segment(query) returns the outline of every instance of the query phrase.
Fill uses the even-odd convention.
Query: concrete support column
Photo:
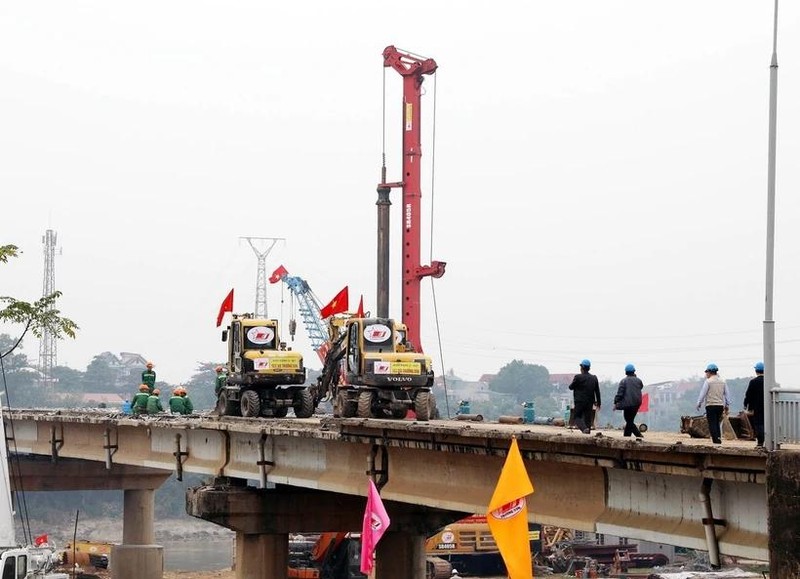
[[[144,490],[124,490],[123,530],[123,545],[113,545],[110,562],[112,579],[162,579],[164,564],[163,547],[155,545],[154,520],[154,489]]]
[[[235,579],[287,579],[289,540],[289,533],[265,534],[247,534],[237,531],[236,536],[235,567]]]
[[[800,452],[782,451],[769,452],[767,460],[767,477],[768,542],[770,565],[770,579],[795,579],[800,576],[800,552],[797,548],[797,538],[800,534],[800,503],[797,499],[800,494]]]
[[[375,579],[425,579],[425,535],[387,531],[378,544],[376,556]]]

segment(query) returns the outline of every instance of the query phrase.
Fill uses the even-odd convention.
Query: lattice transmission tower
[[[57,343],[54,335],[48,330],[44,328],[40,341],[38,370],[39,374],[39,386],[47,388],[53,388],[53,379],[52,372],[57,363]],[[55,258],[57,235],[55,231],[48,229],[42,238],[44,257],[43,296],[48,296],[55,292]]]
[[[267,283],[266,268],[266,258],[278,241],[285,241],[285,238],[260,237],[240,237],[247,240],[257,257],[258,263],[255,298],[255,306],[254,315],[258,318],[268,318],[266,283]]]

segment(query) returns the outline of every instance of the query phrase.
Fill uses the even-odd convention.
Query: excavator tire
[[[357,412],[357,405],[356,401],[350,400],[345,391],[339,391],[336,395],[334,403],[334,417],[341,417],[348,418],[356,416]]]
[[[261,401],[258,392],[251,390],[246,390],[241,393],[240,407],[242,417],[258,417],[261,412]]]
[[[223,390],[219,394],[216,408],[218,416],[238,416],[240,411],[240,405],[235,401],[231,401],[227,391]]]
[[[414,399],[414,410],[418,421],[429,421],[432,415],[434,408],[432,401],[432,394],[428,391],[420,391]]]
[[[372,404],[373,396],[372,392],[368,391],[364,391],[359,394],[357,408],[357,416],[360,418],[372,418]]]
[[[314,412],[314,397],[310,390],[306,389],[300,391],[297,397],[295,398],[293,407],[296,418],[308,418],[312,416]]]
[[[451,577],[452,573],[452,564],[444,559],[438,557],[430,556],[426,558],[426,579],[447,579]]]

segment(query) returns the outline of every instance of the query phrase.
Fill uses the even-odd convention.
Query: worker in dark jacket
[[[149,397],[149,388],[146,383],[139,386],[139,392],[134,395],[131,403],[132,407],[132,411],[135,416],[147,413],[147,401]]]
[[[159,397],[160,395],[160,390],[156,387],[152,392],[148,398],[147,403],[147,414],[156,414],[164,411],[164,410]]]
[[[575,375],[568,389],[573,390],[575,426],[585,434],[590,434],[590,430],[593,422],[594,410],[593,405],[598,412],[601,407],[601,401],[599,385],[597,377],[589,372],[592,363],[587,359],[583,359],[580,363],[580,374]]]
[[[169,400],[169,408],[172,414],[186,414],[185,409],[185,402],[180,393],[180,386],[174,389],[172,395]]]
[[[155,387],[156,378],[156,374],[153,368],[153,362],[148,361],[146,365],[146,369],[142,373],[141,378],[141,382],[149,386],[149,393],[153,394],[152,393]]]
[[[627,437],[633,435],[640,441],[643,437],[634,421],[642,401],[642,395],[643,383],[636,375],[635,365],[631,364],[627,364],[624,369],[626,376],[620,381],[618,390],[614,400],[614,410],[622,410],[625,421],[624,436]]]
[[[745,395],[744,402],[744,406],[751,414],[749,418],[755,432],[757,443],[757,448],[763,447],[765,434],[764,431],[764,363],[760,361],[754,365],[756,376],[749,383]]]

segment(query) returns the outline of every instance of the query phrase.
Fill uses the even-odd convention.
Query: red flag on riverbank
[[[232,288],[221,304],[220,309],[218,314],[216,326],[219,327],[226,312],[232,312],[233,308],[233,302],[234,290]]]
[[[640,406],[638,410],[639,413],[644,413],[649,411],[649,393],[644,393],[642,396],[642,400]]]

